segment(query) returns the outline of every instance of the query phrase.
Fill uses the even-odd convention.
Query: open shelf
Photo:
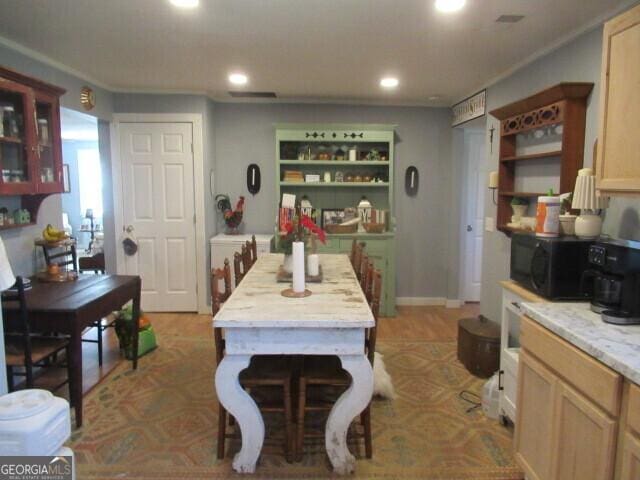
[[[15,137],[8,137],[0,136],[0,142],[5,143],[21,144],[23,143],[21,138]]]
[[[389,166],[389,161],[360,161],[318,160],[280,160],[280,165],[318,165],[355,166]]]
[[[282,187],[349,187],[372,188],[388,187],[390,183],[386,182],[307,182],[282,182],[281,180],[280,185]]]
[[[25,227],[32,226],[36,225],[36,222],[32,222],[28,223],[17,224],[5,225],[0,225],[0,231],[4,230],[8,230],[12,229]]]
[[[562,150],[557,150],[559,151],[555,151],[525,155],[506,156],[500,159],[501,162],[510,162],[530,160],[549,158],[561,156],[562,154]]]
[[[533,192],[525,192],[509,191],[505,191],[503,192],[499,192],[500,197],[501,196],[508,197],[534,197],[545,196],[549,195],[547,193]]]

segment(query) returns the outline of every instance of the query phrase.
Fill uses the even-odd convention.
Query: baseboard
[[[444,306],[447,300],[443,297],[396,297],[396,304],[402,306]]]
[[[402,306],[444,306],[447,308],[460,308],[463,303],[461,299],[448,299],[444,297],[396,297],[396,304]]]

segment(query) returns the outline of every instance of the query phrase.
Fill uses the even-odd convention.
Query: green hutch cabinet
[[[324,124],[318,125],[296,124],[277,124],[276,129],[276,191],[279,202],[283,193],[295,194],[298,201],[305,194],[318,212],[327,209],[340,209],[357,206],[364,195],[371,203],[373,208],[387,211],[387,231],[380,233],[329,234],[325,245],[319,244],[319,253],[350,253],[353,238],[366,244],[366,252],[383,275],[383,293],[381,301],[381,315],[395,316],[395,223],[393,199],[394,161],[394,125],[358,124]]]

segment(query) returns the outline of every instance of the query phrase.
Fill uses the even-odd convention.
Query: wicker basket
[[[383,233],[385,230],[385,224],[383,223],[364,223],[363,225],[366,232],[369,233]]]
[[[327,233],[332,234],[341,234],[356,233],[357,231],[358,224],[349,225],[331,224],[329,225],[325,225],[324,229],[325,229]]]

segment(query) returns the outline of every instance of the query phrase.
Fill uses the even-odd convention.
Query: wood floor
[[[437,306],[404,306],[398,307],[397,317],[384,317],[380,319],[378,338],[382,340],[399,340],[448,341],[457,340],[457,321],[461,318],[479,315],[479,304],[467,304],[460,308],[449,308]],[[104,333],[103,367],[98,366],[97,344],[91,343],[83,343],[83,392],[87,392],[96,385],[120,362],[126,361],[120,356],[117,338],[113,328],[109,328]],[[164,335],[169,335],[210,337],[213,343],[213,334],[210,322],[194,321],[200,317],[196,314],[177,313],[161,314],[147,314],[158,336],[160,346]],[[60,371],[46,376],[41,384],[44,387],[59,381],[64,372]],[[86,338],[95,338],[96,332],[94,329],[85,333]],[[66,396],[66,391],[60,390],[59,394]]]

